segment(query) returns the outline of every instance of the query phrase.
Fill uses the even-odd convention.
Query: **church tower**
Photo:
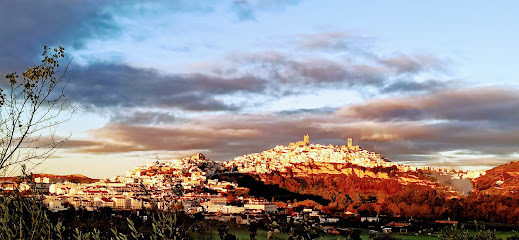
[[[307,145],[308,145],[309,141],[309,135],[307,134],[305,135],[304,136],[304,144]]]
[[[351,148],[352,146],[352,138],[348,138],[348,148]]]

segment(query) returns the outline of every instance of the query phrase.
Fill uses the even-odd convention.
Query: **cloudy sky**
[[[40,166],[36,171],[59,174],[83,174],[93,177],[109,177],[158,158],[166,160],[201,152],[211,159],[224,160],[300,140],[308,132],[313,143],[343,145],[348,137],[365,149],[372,150],[403,164],[445,166],[467,169],[488,168],[519,159],[519,70],[516,59],[519,54],[519,4],[514,1],[477,1],[454,3],[450,1],[324,1],[320,0],[158,1],[22,1],[0,1],[0,74],[20,71],[41,61],[42,45],[65,46],[68,59],[73,59],[66,75],[70,80],[65,92],[69,100],[80,108],[69,121],[58,129],[59,136],[73,135],[68,144]]]

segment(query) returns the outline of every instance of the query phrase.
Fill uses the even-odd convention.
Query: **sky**
[[[66,47],[66,61],[71,61],[67,73],[68,84],[64,92],[71,104],[78,107],[71,119],[57,128],[57,136],[71,136],[70,141],[37,168],[36,172],[59,174],[80,174],[97,178],[108,178],[152,161],[173,159],[201,152],[211,160],[225,160],[301,140],[308,133],[312,143],[344,145],[349,137],[363,149],[377,152],[395,162],[417,166],[453,167],[457,169],[486,169],[519,159],[519,70],[517,63],[519,35],[519,4],[515,1],[459,1],[324,1],[320,0],[130,1],[0,1],[0,76],[40,63],[43,45]],[[0,81],[0,88],[8,83],[5,79]]]

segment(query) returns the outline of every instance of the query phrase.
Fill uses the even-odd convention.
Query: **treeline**
[[[293,177],[278,172],[260,176],[269,185],[275,185],[295,193],[321,197],[331,202],[327,205],[323,204],[323,210],[333,213],[348,211],[359,213],[363,215],[372,215],[383,214],[393,216],[413,217],[419,219],[448,219],[462,221],[476,220],[514,224],[519,224],[519,196],[511,195],[491,195],[477,191],[471,195],[465,196],[447,192],[442,189],[433,189],[432,187],[415,184],[403,185],[395,179],[383,179],[367,177],[361,178],[355,175],[335,175],[329,174],[309,175],[305,177]]]

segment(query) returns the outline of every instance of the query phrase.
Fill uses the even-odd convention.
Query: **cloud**
[[[442,159],[444,160],[433,160],[428,163],[432,166],[451,167],[456,167],[463,166],[466,168],[472,168],[476,169],[483,168],[490,168],[508,163],[519,160],[519,159],[514,157],[508,156],[487,156],[483,155],[483,157],[477,153],[475,153],[474,156],[468,157],[464,156],[456,157],[452,157],[448,160]]]
[[[383,59],[379,59],[381,63],[393,69],[398,73],[415,73],[427,71],[432,70],[441,71],[445,70],[444,67],[444,62],[430,55],[399,55],[397,56],[391,57]]]
[[[74,151],[97,153],[111,153],[131,151],[201,151],[211,159],[220,160],[232,159],[236,156],[265,150],[278,145],[286,145],[290,142],[297,141],[305,134],[310,134],[312,143],[344,145],[347,138],[351,138],[364,149],[375,151],[392,160],[405,163],[415,163],[451,166],[481,163],[474,156],[484,157],[488,159],[500,159],[496,163],[514,159],[519,140],[519,130],[515,120],[503,120],[499,117],[486,117],[482,119],[472,119],[476,116],[486,116],[490,106],[497,106],[491,113],[500,116],[514,113],[510,109],[516,109],[514,103],[517,99],[517,90],[486,88],[473,88],[461,90],[427,94],[418,100],[411,97],[403,98],[389,98],[346,107],[337,110],[329,109],[303,109],[290,112],[281,112],[272,117],[272,113],[206,115],[192,118],[180,123],[150,126],[127,123],[112,123],[91,132],[91,139],[95,139],[97,145],[78,148]],[[443,112],[454,113],[455,109],[449,109],[448,102],[458,102],[471,110],[460,110],[457,115],[449,115]],[[350,111],[363,108],[373,110],[366,112]],[[437,121],[436,116],[451,116]],[[400,104],[383,104],[395,102]],[[503,104],[509,106],[498,108]],[[456,108],[457,104],[450,104]]]
[[[224,102],[217,98],[222,95],[243,92],[260,92],[264,90],[266,84],[265,80],[252,76],[244,76],[228,78],[199,74],[180,74],[164,75],[153,69],[147,69],[137,68],[122,64],[99,63],[83,67],[76,66],[71,67],[67,75],[71,80],[67,88],[67,95],[72,101],[96,107],[143,107],[176,108],[193,111],[235,111],[241,107]]]
[[[369,37],[351,34],[351,33],[340,31],[330,32],[322,32],[306,34],[300,34],[295,37],[292,41],[299,49],[308,50],[329,50],[341,53],[347,52],[350,53],[369,56],[373,56],[372,47],[374,39]]]
[[[427,95],[396,98],[386,98],[370,100],[364,103],[344,107],[339,112],[343,115],[348,117],[378,121],[409,121],[432,120],[467,121],[486,121],[490,123],[500,124],[511,123],[519,121],[519,113],[515,110],[519,108],[519,97],[517,89],[509,89],[490,87],[476,88],[453,90],[455,89],[437,92]]]
[[[392,83],[385,87],[380,91],[383,93],[388,93],[411,92],[430,92],[444,89],[448,88],[453,84],[452,81],[427,80],[421,82],[413,81],[400,80]]]
[[[104,153],[134,151],[142,151],[163,150],[176,151],[200,149],[205,149],[212,147],[226,145],[228,139],[241,139],[254,137],[262,134],[256,129],[251,129],[236,127],[219,127],[207,125],[185,124],[165,127],[147,126],[142,126],[123,124],[109,124],[103,128],[90,131],[99,142],[98,146],[92,147],[81,148],[79,152],[93,152]]]
[[[399,68],[394,65],[381,64],[380,62],[360,62],[354,61],[353,57],[345,57],[341,59],[336,59],[328,57],[304,57],[292,55],[277,51],[262,51],[264,52],[244,53],[237,53],[233,54],[228,57],[229,63],[224,63],[214,67],[213,72],[217,74],[252,74],[259,77],[270,80],[272,84],[277,84],[282,86],[299,87],[303,88],[312,87],[325,87],[350,86],[362,87],[373,86],[382,89],[386,85],[405,74],[413,76],[420,74],[420,69],[426,70],[430,69],[424,66],[418,69],[414,68],[406,72],[403,68]]]
[[[449,85],[449,81],[434,80],[424,81],[420,80],[425,76],[440,76],[447,71],[446,61],[427,54],[402,54],[387,56],[382,56],[369,46],[371,42],[365,38],[352,35],[345,32],[320,32],[309,34],[301,34],[287,41],[287,48],[295,47],[292,51],[272,50],[267,50],[251,52],[236,52],[227,56],[224,60],[213,63],[212,72],[216,74],[237,76],[245,74],[257,76],[268,80],[272,84],[277,84],[281,89],[314,88],[335,88],[340,87],[373,88],[382,93],[389,93],[398,92],[403,93],[420,91],[424,92],[436,90]],[[331,50],[340,54],[330,54],[325,50]]]
[[[298,3],[298,0],[233,0],[231,4],[230,10],[235,13],[239,20],[244,21],[256,20],[258,10],[259,11],[264,11],[281,10],[290,5],[294,5]]]
[[[519,129],[516,124],[519,119],[515,109],[519,108],[519,90],[488,87],[457,90],[448,90],[420,96],[395,98],[388,98],[372,100],[360,104],[348,106],[338,110],[337,114],[347,118],[354,122],[372,122],[380,129],[376,131],[366,130],[360,137],[365,147],[378,151],[389,153],[393,159],[413,161],[419,160],[430,161],[445,158],[438,153],[449,151],[465,150],[490,155],[503,161],[510,160],[509,156],[515,152],[517,148]],[[474,160],[455,154],[463,161],[451,163],[455,165],[466,164]]]
[[[84,103],[89,107],[146,107],[175,108],[191,111],[238,111],[247,104],[259,104],[254,102],[240,103],[236,101],[229,101],[229,96],[238,96],[233,100],[246,98],[253,99],[254,94],[260,94],[268,98],[274,99],[288,95],[295,95],[318,89],[349,87],[380,89],[381,92],[388,91],[410,92],[420,90],[425,92],[441,85],[440,81],[416,83],[411,80],[403,82],[394,81],[403,75],[411,78],[431,69],[426,65],[434,60],[420,61],[421,57],[412,55],[405,57],[399,55],[398,59],[413,59],[413,67],[405,67],[407,60],[389,60],[390,64],[380,60],[359,63],[350,58],[335,59],[328,57],[301,57],[278,51],[260,51],[258,52],[232,54],[211,66],[207,73],[195,72],[184,74],[164,74],[153,68],[139,68],[119,63],[96,62],[86,66],[71,65],[68,74],[71,80],[66,91],[72,101]]]
[[[111,122],[119,123],[132,124],[155,124],[153,125],[162,124],[167,124],[176,123],[182,120],[172,114],[167,112],[151,111],[143,111],[139,110],[133,111],[118,111],[114,112],[110,119]]]
[[[307,114],[326,113],[332,113],[336,111],[337,109],[338,108],[327,107],[324,107],[320,108],[315,108],[311,109],[305,108],[298,109],[286,110],[274,113],[277,115],[296,115]]]
[[[326,33],[314,34],[301,34],[297,40],[299,47],[303,48],[312,49],[348,49],[350,45],[347,36],[346,32],[324,32]]]
[[[41,53],[43,45],[61,45],[78,49],[83,47],[87,40],[111,37],[120,33],[121,29],[114,19],[112,14],[104,10],[107,1],[81,2],[61,0],[53,1],[34,1],[23,0],[19,1],[1,1],[0,6],[0,41],[3,45],[0,49],[0,72],[20,71],[21,67],[25,67],[33,62]]]

